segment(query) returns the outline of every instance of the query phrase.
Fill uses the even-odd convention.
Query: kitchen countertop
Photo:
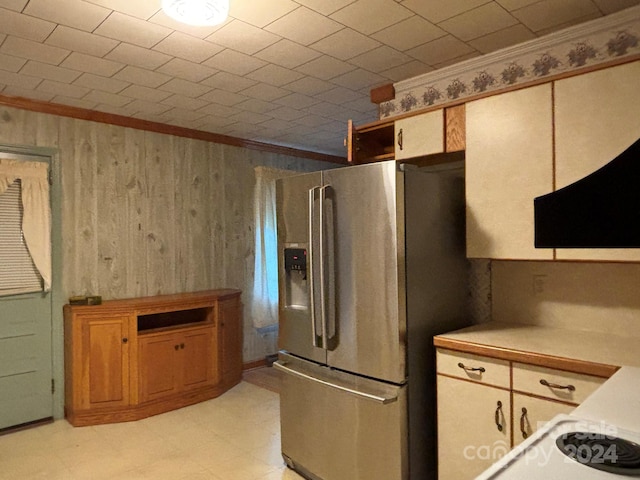
[[[613,425],[640,433],[640,368],[624,366],[609,379],[573,411],[571,415],[581,418]]]
[[[622,365],[640,367],[640,337],[616,336],[605,333],[565,329],[494,321],[435,336],[434,345],[438,347],[526,363],[605,377],[611,377]]]

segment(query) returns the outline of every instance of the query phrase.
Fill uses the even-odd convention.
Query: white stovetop
[[[475,480],[548,480],[553,479],[574,480],[620,480],[631,477],[603,472],[580,465],[562,455],[555,445],[555,437],[570,430],[583,430],[619,436],[640,444],[640,367],[623,367],[608,380],[569,415],[559,415],[553,419],[482,474]]]

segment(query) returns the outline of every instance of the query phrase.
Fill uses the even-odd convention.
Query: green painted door
[[[38,292],[15,295],[0,295],[0,430],[48,418],[53,417],[52,368],[52,292]],[[15,160],[40,161],[49,161],[49,157],[44,157],[0,152],[0,158],[7,158]],[[0,224],[0,234],[4,225]]]

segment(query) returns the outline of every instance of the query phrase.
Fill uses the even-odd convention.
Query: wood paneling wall
[[[58,148],[61,171],[63,258],[62,286],[64,297],[83,294],[96,294],[108,299],[183,292],[225,287],[240,288],[243,292],[245,326],[244,361],[258,360],[276,351],[276,333],[258,335],[252,326],[251,312],[254,252],[253,195],[255,182],[254,167],[261,165],[288,170],[311,171],[336,166],[327,163],[111,125],[0,106],[0,144]]]

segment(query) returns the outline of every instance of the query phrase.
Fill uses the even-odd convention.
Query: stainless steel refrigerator
[[[464,244],[464,177],[462,168],[444,168],[439,171],[407,167],[388,161],[287,177],[276,181],[279,270],[279,358],[274,366],[284,372],[280,394],[282,453],[287,464],[306,478],[316,480],[427,480],[436,477],[435,361],[432,336],[467,325],[467,267]]]

